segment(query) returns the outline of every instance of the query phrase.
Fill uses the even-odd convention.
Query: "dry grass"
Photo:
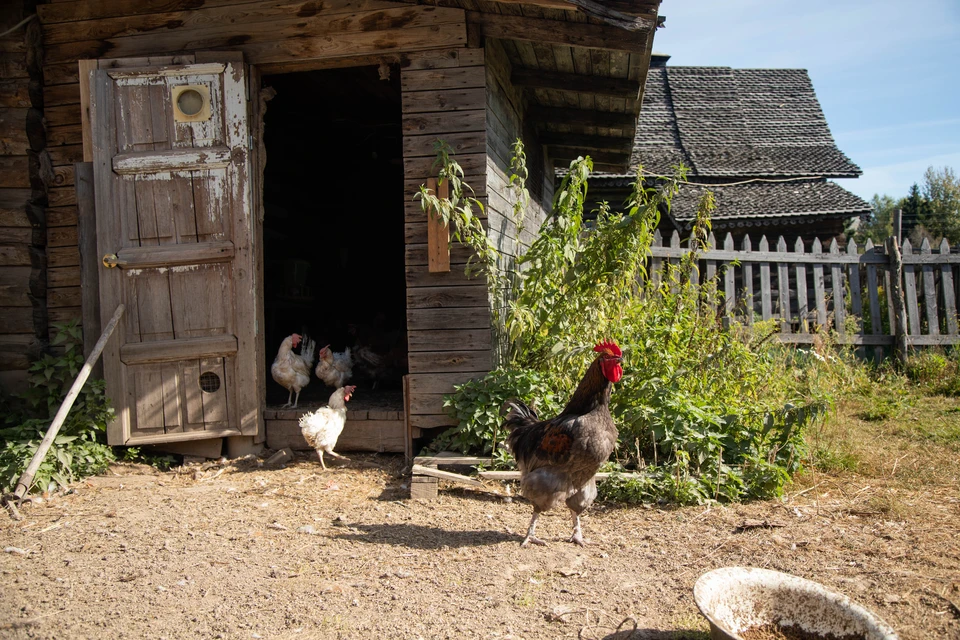
[[[886,376],[878,381],[858,381],[857,388],[848,391],[823,424],[810,432],[808,438],[813,464],[795,480],[795,487],[801,490],[822,483],[854,487],[860,492],[857,503],[863,505],[863,511],[899,521],[912,515],[910,495],[916,492],[955,495],[960,484],[960,398],[933,394],[929,385],[922,386],[894,376]]]

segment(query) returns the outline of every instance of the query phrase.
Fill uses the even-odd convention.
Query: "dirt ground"
[[[267,468],[255,457],[159,472],[145,465],[116,465],[106,474],[77,483],[70,492],[23,506],[21,522],[0,513],[0,567],[3,589],[0,601],[0,637],[13,638],[455,638],[708,639],[708,626],[695,605],[691,588],[704,571],[734,565],[772,568],[817,581],[856,600],[892,625],[903,639],[960,638],[960,498],[955,491],[886,495],[886,509],[872,486],[820,476],[781,500],[740,505],[680,508],[594,506],[584,518],[584,534],[592,544],[582,549],[563,540],[570,535],[568,515],[558,512],[542,516],[538,533],[551,544],[546,547],[519,547],[532,510],[522,498],[505,501],[502,482],[489,482],[482,489],[442,483],[437,501],[410,500],[402,456],[355,455],[323,472],[315,456],[302,454],[285,468]]]

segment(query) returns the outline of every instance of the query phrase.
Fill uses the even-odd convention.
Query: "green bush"
[[[709,195],[700,204],[691,240],[693,252],[669,267],[658,282],[650,282],[646,269],[656,225],[685,179],[682,166],[674,179],[648,186],[638,168],[634,189],[621,214],[604,203],[591,221],[584,220],[584,206],[592,164],[589,158],[574,161],[554,197],[553,210],[527,252],[518,258],[518,270],[499,279],[516,283],[514,296],[497,330],[507,337],[504,363],[484,379],[461,385],[444,402],[460,426],[442,435],[430,449],[448,448],[465,453],[489,455],[503,437],[498,431],[501,404],[511,396],[536,404],[541,417],[555,415],[572,393],[593,355],[592,347],[599,339],[613,338],[623,349],[625,374],[615,389],[610,407],[621,433],[614,461],[608,467],[616,476],[600,485],[601,496],[626,502],[656,500],[683,504],[779,495],[806,456],[804,429],[821,418],[830,402],[830,362],[820,353],[796,354],[774,345],[770,339],[776,328],[760,322],[752,328],[726,328],[719,315],[723,300],[714,282],[691,278],[707,242],[712,199]],[[622,474],[641,470],[640,480]]]
[[[52,344],[62,346],[62,355],[43,354],[29,369],[28,389],[21,395],[3,398],[4,425],[0,432],[0,483],[4,492],[12,491],[38,448],[63,400],[84,363],[81,330],[75,321],[62,325],[53,325],[57,332]],[[112,448],[104,443],[107,422],[112,418],[113,412],[105,395],[103,381],[87,379],[36,474],[29,490],[46,491],[65,486],[72,481],[102,472],[116,458]]]

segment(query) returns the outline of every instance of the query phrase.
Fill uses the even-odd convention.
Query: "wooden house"
[[[118,417],[107,432],[111,444],[176,446],[226,443],[234,452],[259,444],[303,447],[295,421],[301,412],[325,402],[331,391],[314,376],[295,411],[278,409],[288,394],[270,378],[269,366],[284,335],[306,333],[335,350],[368,345],[394,358],[354,394],[340,448],[408,452],[416,438],[452,424],[441,402],[454,385],[482,375],[496,364],[486,283],[464,277],[467,249],[447,246],[447,232],[425,215],[414,195],[433,176],[437,139],[448,142],[485,209],[487,231],[507,260],[536,231],[551,203],[553,167],[589,152],[601,168],[620,172],[628,166],[656,27],[659,0],[438,0],[429,2],[389,0],[52,0],[16,0],[0,9],[0,14],[0,269],[0,381],[8,392],[22,388],[30,358],[48,347],[53,325],[79,318],[89,346],[121,303],[126,310],[103,355],[103,374]],[[522,238],[511,221],[512,195],[507,187],[512,143],[519,138],[525,143],[532,203]]]
[[[815,237],[825,244],[843,232],[845,221],[869,213],[871,205],[830,179],[858,177],[862,172],[836,145],[806,69],[735,69],[724,67],[667,66],[668,55],[653,53],[629,172],[600,174],[591,181],[591,196],[598,201],[606,200],[616,208],[629,194],[638,164],[651,175],[673,175],[673,167],[682,162],[688,169],[688,182],[662,220],[662,234],[667,238],[675,229],[683,237],[692,225],[700,198],[705,190],[713,191],[717,207],[711,220],[718,238],[730,233],[738,243],[748,233],[753,239],[783,236],[791,247],[799,237],[809,246]]]

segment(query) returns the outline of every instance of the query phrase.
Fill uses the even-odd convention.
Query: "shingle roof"
[[[715,223],[731,219],[789,218],[799,220],[814,216],[834,215],[853,216],[867,213],[871,210],[868,203],[834,183],[827,181],[798,181],[775,183],[754,183],[730,186],[688,184],[681,187],[680,192],[673,200],[670,214],[680,224],[694,219],[697,205],[705,190],[709,189],[714,194],[716,209],[711,217]]]
[[[601,188],[628,189],[639,164],[653,175],[673,175],[673,167],[681,162],[688,168],[687,179],[693,184],[683,185],[674,201],[669,215],[681,226],[694,219],[697,205],[705,189],[713,191],[717,207],[712,216],[713,221],[753,220],[758,225],[765,218],[776,224],[799,223],[821,217],[861,215],[870,212],[870,205],[826,177],[857,177],[863,172],[837,148],[805,69],[733,69],[725,67],[680,67],[656,66],[649,69],[633,151],[630,174],[596,174],[590,182]]]
[[[857,177],[863,172],[836,147],[806,70],[799,69],[733,69],[725,67],[664,67],[649,69],[635,141],[631,167],[641,163],[648,172],[672,175],[672,166],[681,161],[691,169],[688,177]]]

